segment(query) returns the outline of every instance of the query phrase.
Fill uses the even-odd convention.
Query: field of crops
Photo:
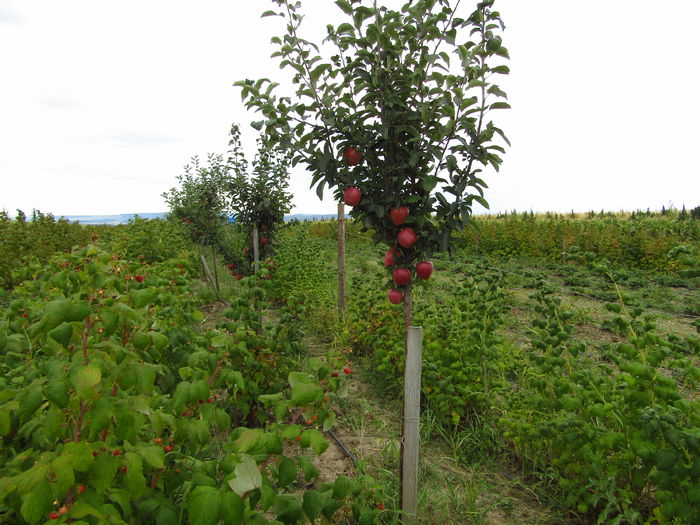
[[[204,282],[198,248],[188,240],[181,222],[136,220],[126,226],[85,228],[42,216],[26,221],[1,218],[3,250],[0,331],[0,523],[197,523],[397,523],[396,449],[386,445],[371,455],[350,446],[360,462],[338,475],[323,466],[332,428],[350,442],[368,427],[390,441],[400,432],[395,420],[372,409],[355,418],[359,405],[391,407],[400,398],[403,375],[402,310],[387,301],[382,249],[355,225],[348,224],[347,309],[344,323],[337,316],[336,222],[285,225],[278,233],[262,270],[254,277],[240,250],[248,241],[232,226],[217,258],[222,300]],[[503,217],[485,220],[463,233],[461,248],[436,257],[434,277],[414,289],[414,324],[424,326],[421,436],[426,450],[449,450],[451,471],[507,472],[512,493],[506,498],[503,487],[485,483],[446,497],[430,470],[439,468],[427,454],[422,471],[420,517],[424,523],[693,523],[700,521],[700,403],[698,399],[700,306],[697,274],[700,239],[697,220],[674,215],[638,218]]]

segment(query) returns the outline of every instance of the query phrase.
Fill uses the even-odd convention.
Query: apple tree
[[[192,241],[204,248],[210,246],[214,262],[215,273],[218,286],[218,275],[216,267],[216,250],[221,245],[224,228],[228,218],[227,211],[228,206],[226,188],[227,190],[229,168],[222,155],[209,154],[207,158],[207,165],[202,165],[198,156],[194,156],[189,164],[184,167],[184,173],[178,176],[179,187],[175,187],[162,194],[170,210],[170,217],[183,223]]]
[[[291,209],[292,195],[287,191],[289,184],[289,154],[277,147],[269,146],[259,139],[258,144],[259,148],[252,163],[252,168],[249,173],[246,158],[242,151],[239,127],[233,124],[230,135],[228,163],[234,173],[228,184],[228,191],[231,203],[230,207],[235,216],[235,222],[241,225],[255,238],[255,231],[259,236],[258,247],[263,256],[270,253],[274,232],[284,221],[284,217]],[[254,255],[249,251],[248,256]]]
[[[302,2],[297,0],[270,0],[275,7],[262,15],[283,17],[287,32],[272,39],[281,68],[289,70],[296,91],[286,96],[277,94],[280,86],[268,79],[237,81],[247,107],[257,111],[264,117],[253,125],[264,130],[269,144],[295,148],[291,165],[303,165],[312,175],[312,184],[321,198],[326,187],[353,207],[350,215],[374,232],[374,239],[388,246],[385,263],[393,275],[388,296],[392,302],[404,303],[406,327],[412,322],[411,287],[415,278],[428,278],[433,269],[428,260],[432,252],[450,250],[451,233],[465,227],[475,202],[487,207],[482,173],[486,166],[498,171],[508,139],[492,119],[493,110],[509,108],[504,91],[495,83],[499,75],[508,74],[508,53],[499,34],[504,27],[493,0],[478,1],[474,11],[463,18],[450,0],[418,0],[405,3],[398,11],[379,5],[376,0],[336,0],[341,23],[328,25],[325,41],[319,45],[302,37]]]

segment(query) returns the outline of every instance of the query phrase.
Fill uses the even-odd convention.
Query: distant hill
[[[129,214],[107,215],[69,215],[63,217],[72,222],[78,222],[81,224],[103,224],[112,225],[125,224],[136,215],[141,218],[148,219],[153,219],[164,218],[167,213],[147,213]],[[285,221],[289,222],[290,220],[307,221],[328,220],[337,217],[337,214],[290,214],[285,216]]]
[[[106,224],[110,225],[125,224],[136,215],[141,218],[150,219],[164,218],[166,214],[164,213],[139,213],[137,214],[100,215],[75,215],[63,216],[68,220],[72,222],[78,222],[82,224]]]

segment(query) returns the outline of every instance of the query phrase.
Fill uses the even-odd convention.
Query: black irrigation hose
[[[331,436],[342,450],[348,458],[350,458],[356,468],[358,464],[357,459],[347,448],[340,439],[336,435],[333,431],[329,429],[327,433],[331,435]]]

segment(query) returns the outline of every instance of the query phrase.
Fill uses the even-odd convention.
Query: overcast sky
[[[246,155],[253,159],[255,133],[248,124],[260,117],[245,112],[234,80],[265,77],[281,80],[290,74],[270,58],[270,37],[282,33],[278,20],[258,16],[273,5],[265,0],[140,1],[72,0],[0,0],[0,209],[50,212],[56,215],[133,213],[166,211],[161,193],[175,185],[177,175],[193,155],[226,152],[230,124],[237,121],[245,130]],[[700,0],[541,0],[496,0],[507,28],[503,39],[511,54],[511,75],[502,84],[514,109],[495,114],[512,143],[500,173],[486,172],[491,210],[567,211],[652,209],[700,205],[699,125],[700,121]],[[335,212],[335,205],[327,194],[322,202],[309,187],[310,177],[301,168],[292,173],[295,213]],[[306,0],[306,35],[322,35],[326,23],[340,23],[340,12],[331,0]],[[462,0],[465,15],[474,8],[475,0]]]

